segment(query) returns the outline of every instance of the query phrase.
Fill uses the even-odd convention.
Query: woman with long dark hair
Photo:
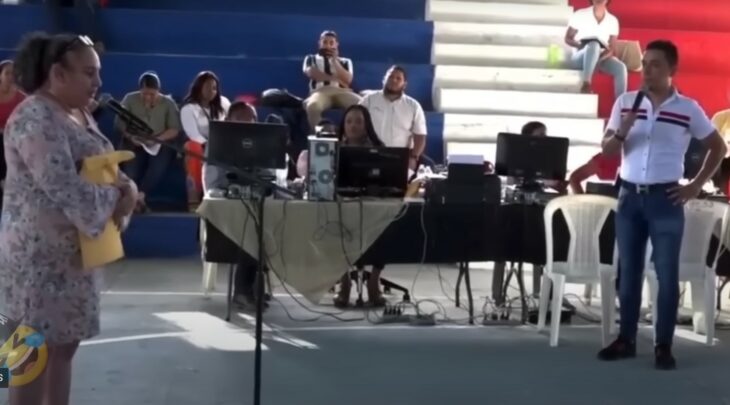
[[[100,330],[100,305],[101,269],[83,269],[79,238],[80,233],[92,238],[100,236],[111,218],[119,226],[132,213],[137,201],[136,185],[120,172],[115,184],[97,185],[83,179],[78,172],[76,164],[89,157],[114,151],[114,147],[99,130],[87,107],[101,85],[99,59],[89,38],[83,36],[32,34],[20,45],[15,62],[15,76],[19,85],[29,96],[15,108],[6,126],[5,147],[8,168],[0,233],[0,297],[8,317],[39,332],[48,347],[48,358],[45,370],[35,379],[24,385],[10,388],[9,397],[11,405],[69,404],[73,357],[81,341],[97,335]]]
[[[224,120],[231,103],[227,98],[221,95],[220,86],[220,81],[214,73],[209,71],[203,71],[196,76],[191,85],[188,93],[183,102],[183,106],[181,110],[181,120],[183,128],[189,140],[185,144],[186,150],[202,155],[208,140],[209,120]],[[195,158],[188,158],[186,162],[186,168],[188,179],[188,198],[190,204],[198,203],[203,191],[202,174],[203,162]]]
[[[338,136],[341,145],[346,146],[379,147],[385,146],[383,142],[379,139],[373,125],[370,113],[367,108],[361,105],[353,105],[346,110],[339,125]],[[385,265],[373,265],[371,273],[367,283],[369,305],[376,307],[383,306],[386,302],[380,291],[380,275]],[[340,289],[334,300],[335,306],[339,308],[348,307],[352,284],[348,268],[347,273],[340,279]],[[358,270],[363,270],[365,266],[358,266]]]

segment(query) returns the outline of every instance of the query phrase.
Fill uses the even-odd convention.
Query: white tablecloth
[[[327,292],[382,233],[389,224],[406,208],[401,200],[354,201],[350,202],[318,202],[266,199],[264,210],[264,243],[269,268],[284,282],[313,303],[318,303]],[[258,258],[258,242],[255,223],[241,200],[205,198],[198,210],[199,214],[254,258]],[[256,204],[250,201],[249,206],[253,215],[258,216]]]

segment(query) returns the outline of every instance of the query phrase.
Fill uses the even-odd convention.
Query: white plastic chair
[[[617,199],[596,195],[572,195],[555,198],[545,206],[544,216],[546,239],[546,264],[541,287],[538,327],[538,332],[545,328],[551,284],[552,292],[550,338],[550,346],[554,347],[558,345],[559,330],[565,283],[584,284],[599,283],[601,287],[603,344],[608,345],[615,320],[615,287],[614,282],[616,275],[617,255],[614,247],[613,264],[609,265],[600,263],[600,233],[610,213],[617,210]],[[557,211],[562,212],[568,227],[570,238],[567,262],[554,262],[553,253],[553,218]]]
[[[716,266],[727,237],[728,204],[706,200],[693,200],[685,204],[685,223],[680,254],[679,275],[679,282],[690,282],[691,286],[693,317],[693,328],[695,333],[706,335],[706,343],[711,346],[714,342],[715,328],[716,272]],[[656,321],[657,317],[658,282],[654,265],[651,259],[652,248],[650,243],[647,251],[646,276],[649,286],[652,305],[652,319]],[[720,243],[709,267],[707,263],[708,254],[713,234],[719,238]]]
[[[201,218],[200,223],[200,231],[199,233],[201,249],[201,258],[203,266],[202,285],[202,289],[204,296],[208,297],[211,292],[215,291],[217,276],[218,264],[216,263],[205,261],[203,255],[203,247],[205,246],[206,234],[205,220]]]

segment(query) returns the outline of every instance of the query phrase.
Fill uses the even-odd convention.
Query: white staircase
[[[563,40],[568,21],[573,11],[566,0],[429,0],[427,10],[427,19],[434,21],[434,38],[432,62],[436,67],[433,96],[435,109],[444,113],[444,140],[447,153],[483,153],[488,160],[494,160],[496,135],[500,132],[518,132],[526,122],[536,120],[545,122],[549,135],[567,137],[571,140],[568,166],[570,170],[585,162],[599,147],[604,124],[598,117],[598,96],[593,94],[580,94],[580,74],[561,63],[550,65],[548,56],[551,48],[563,60],[567,60],[570,52]]]

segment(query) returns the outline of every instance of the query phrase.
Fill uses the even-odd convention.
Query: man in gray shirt
[[[178,137],[181,127],[178,108],[174,100],[170,97],[160,93],[160,78],[153,72],[144,72],[139,79],[140,90],[129,93],[122,99],[122,105],[138,117],[145,121],[153,130],[153,136],[162,142],[169,142]],[[122,135],[121,148],[133,151],[137,155],[134,159],[123,166],[124,172],[138,184],[141,208],[145,208],[145,197],[157,187],[176,158],[176,151],[165,147],[155,148],[153,142],[145,143],[134,135],[124,122],[118,116],[115,121],[115,126]]]

